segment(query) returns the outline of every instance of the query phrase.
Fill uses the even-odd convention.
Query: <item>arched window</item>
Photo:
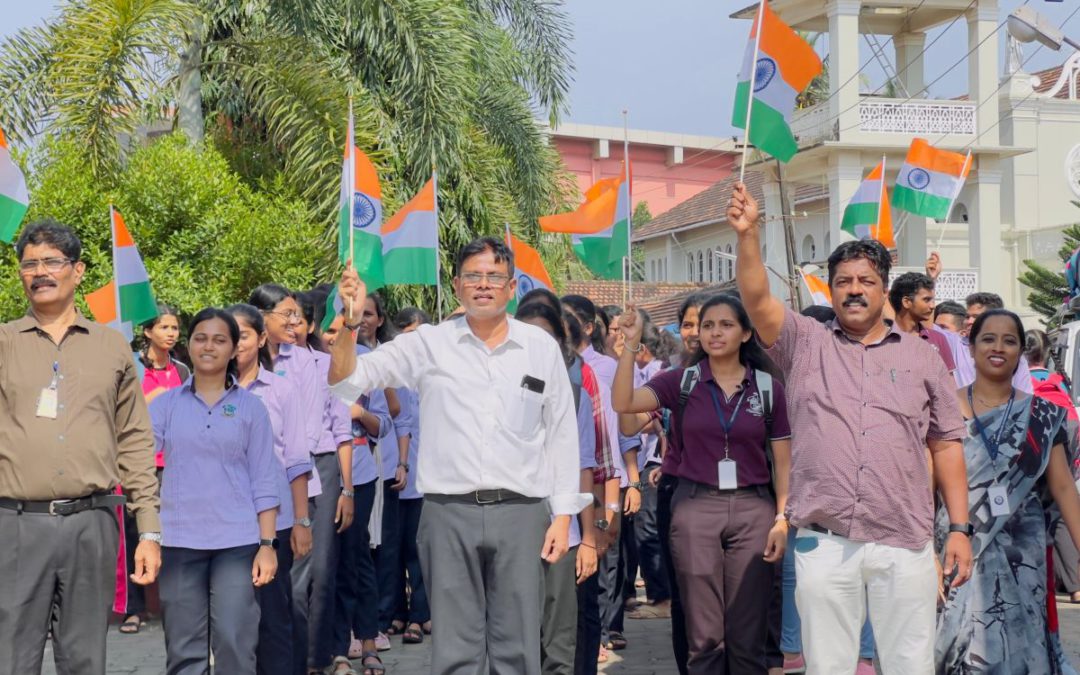
[[[806,261],[812,261],[816,260],[816,244],[813,236],[809,234],[804,237],[802,244],[802,258]]]
[[[661,278],[660,280],[664,281],[668,281],[667,259],[665,258],[660,260],[661,272]]]
[[[734,261],[729,258],[725,260],[726,274],[726,280],[731,280],[734,276]],[[725,252],[729,255],[733,255],[733,249],[731,243],[726,246]]]
[[[708,275],[707,280],[711,283],[716,281],[714,274],[715,274],[715,259],[716,257],[712,248],[708,248],[706,253],[707,257],[707,263]]]
[[[687,281],[691,283],[694,279],[694,257],[693,253],[688,253],[687,262]]]
[[[655,282],[656,278],[656,266],[657,260],[649,260],[649,279]]]
[[[697,281],[703,282],[705,277],[704,256],[703,251],[698,250],[697,256],[698,266],[698,272]]]

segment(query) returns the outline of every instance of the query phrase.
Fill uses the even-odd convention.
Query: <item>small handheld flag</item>
[[[12,157],[5,136],[0,129],[0,240],[11,243],[29,206],[29,194],[24,176]]]
[[[410,201],[382,226],[382,249],[384,284],[414,284],[435,285],[437,281],[437,266],[436,259],[439,240],[435,180],[434,175]]]
[[[352,259],[354,268],[370,290],[375,290],[384,286],[382,252],[382,213],[381,188],[376,169],[368,157],[355,146],[353,118],[350,104],[347,135],[343,162],[339,206],[339,261],[343,264]]]
[[[887,249],[897,248],[892,227],[891,212],[888,201],[888,194],[884,181],[885,158],[870,172],[860,185],[844,212],[841,228],[857,239],[871,238],[880,241]]]
[[[761,0],[744,55],[744,60],[738,76],[732,122],[733,126],[746,129],[746,142],[784,162],[790,161],[797,152],[798,146],[790,127],[791,118],[796,106],[796,98],[822,70],[822,62],[811,46],[790,27],[782,21],[768,5],[767,0]]]
[[[935,149],[925,139],[917,138],[912,141],[905,161],[901,168],[893,191],[892,206],[926,217],[941,220],[948,218],[949,212],[962,188],[971,168],[971,153],[963,154]]]
[[[603,279],[615,280],[623,278],[623,261],[629,245],[631,215],[628,171],[624,170],[616,177],[598,180],[585,194],[585,202],[573,213],[542,217],[538,220],[542,231],[572,234],[572,249],[579,259],[597,276]]]
[[[538,251],[524,242],[513,236],[508,225],[506,225],[506,240],[514,255],[514,278],[517,282],[515,296],[511,301],[508,307],[508,312],[515,312],[519,302],[527,293],[536,288],[544,288],[554,292],[554,286]]]
[[[106,324],[122,333],[129,342],[133,339],[135,327],[157,316],[157,307],[150,285],[144,263],[119,211],[110,207],[113,249],[113,279],[104,286],[84,296],[96,322]]]

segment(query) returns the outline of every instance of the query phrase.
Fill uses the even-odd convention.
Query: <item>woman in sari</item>
[[[1052,635],[1047,617],[1046,510],[1041,497],[1045,491],[1059,507],[1065,524],[1074,541],[1080,541],[1080,502],[1066,456],[1066,410],[1046,400],[1017,391],[1011,384],[1024,344],[1024,330],[1017,315],[1004,310],[991,310],[978,317],[969,335],[976,371],[975,383],[958,391],[961,407],[968,422],[965,456],[969,486],[969,507],[975,568],[968,584],[950,590],[937,619],[936,672],[945,674],[996,673],[1003,675],[1035,673],[1075,674]],[[939,546],[947,536],[950,522],[943,507],[937,514],[936,536]]]

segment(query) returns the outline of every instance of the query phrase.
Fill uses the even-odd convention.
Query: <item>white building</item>
[[[998,46],[1005,14],[993,0],[771,0],[773,10],[797,30],[828,34],[831,94],[823,103],[796,113],[793,124],[801,152],[786,166],[751,152],[748,182],[763,203],[766,214],[765,252],[768,265],[781,273],[788,265],[781,214],[790,214],[795,262],[823,262],[833,247],[849,235],[839,230],[844,208],[865,174],[885,156],[889,185],[894,181],[912,138],[920,136],[939,148],[973,153],[973,169],[946,225],[894,210],[900,267],[921,269],[929,250],[940,250],[948,274],[940,282],[939,297],[961,298],[976,289],[1000,293],[1010,307],[1025,310],[1026,289],[1015,280],[1024,270],[1023,259],[1033,259],[1057,268],[1062,227],[1080,220],[1080,210],[1069,202],[1080,197],[1080,101],[1076,100],[1080,58],[1070,58],[1065,67],[1033,75],[1020,71],[1024,50],[1012,43],[1005,73],[1000,73]],[[656,218],[634,236],[646,253],[646,270],[668,269],[667,281],[724,281],[734,272],[731,261],[713,253],[733,251],[735,238],[723,219],[729,185],[719,184]],[[924,56],[927,31],[954,21],[967,24],[969,94],[959,100],[926,99]],[[897,90],[895,99],[860,92],[860,40],[879,46],[889,39]],[[735,18],[753,19],[756,4],[732,14]],[[783,292],[784,284],[777,274],[775,291]]]

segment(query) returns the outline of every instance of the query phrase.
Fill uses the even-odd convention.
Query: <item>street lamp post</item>
[[[1033,8],[1026,6],[1021,6],[1011,13],[1007,21],[1007,28],[1010,35],[1020,42],[1029,43],[1035,41],[1055,51],[1060,50],[1062,44],[1066,44],[1080,51],[1080,44],[1063,34],[1061,30]]]

